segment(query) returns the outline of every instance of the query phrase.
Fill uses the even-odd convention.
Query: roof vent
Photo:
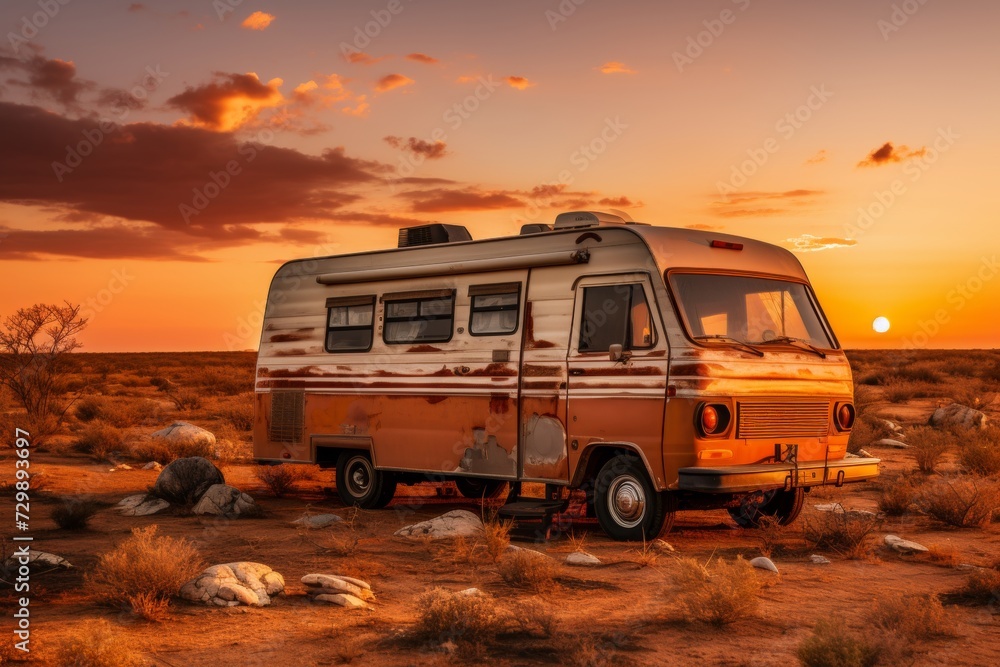
[[[613,213],[598,211],[576,211],[558,214],[553,227],[557,230],[562,229],[583,228],[604,225],[623,225],[632,222],[631,217],[620,211]]]
[[[459,225],[454,225],[435,223],[431,224],[406,228],[400,228],[398,236],[398,248],[447,243],[453,243],[473,240],[466,227]]]
[[[552,231],[554,226],[541,223],[531,223],[522,225],[519,234],[524,235],[534,234]]]

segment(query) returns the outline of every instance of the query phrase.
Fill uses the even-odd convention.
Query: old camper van
[[[877,476],[879,460],[847,456],[847,441],[855,417],[850,367],[797,259],[787,250],[758,241],[719,233],[645,225],[605,212],[582,211],[559,214],[552,225],[525,225],[520,235],[473,241],[463,226],[431,225],[400,230],[398,249],[290,261],[277,270],[268,293],[256,378],[255,458],[264,463],[313,463],[336,468],[336,488],[345,503],[373,509],[389,504],[398,484],[449,479],[468,497],[493,496],[510,487],[506,508],[512,516],[542,516],[560,509],[573,489],[586,489],[589,509],[610,537],[647,540],[668,529],[678,509],[724,507],[741,526],[752,526],[764,515],[786,524],[796,518],[810,487],[863,481]],[[546,498],[520,498],[521,482],[545,483]]]

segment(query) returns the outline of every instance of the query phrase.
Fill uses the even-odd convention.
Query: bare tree
[[[4,319],[0,327],[0,383],[8,388],[27,412],[29,423],[37,427],[43,424],[58,424],[67,408],[59,399],[66,371],[65,356],[81,346],[74,336],[87,326],[87,319],[80,316],[81,306],[64,301],[64,305],[37,304],[19,310]]]

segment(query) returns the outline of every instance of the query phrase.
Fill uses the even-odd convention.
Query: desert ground
[[[495,549],[506,538],[493,520],[489,540],[431,541],[393,537],[398,528],[460,508],[490,516],[490,508],[457,495],[450,484],[402,487],[385,511],[357,511],[343,506],[332,491],[333,471],[308,468],[280,498],[257,474],[249,441],[254,354],[250,353],[148,354],[75,354],[63,398],[73,403],[58,431],[32,451],[31,530],[34,548],[59,555],[74,566],[31,575],[31,660],[39,664],[266,665],[434,665],[487,663],[498,665],[797,665],[987,665],[1000,663],[1000,522],[1000,430],[1000,351],[851,351],[860,414],[851,450],[863,449],[883,462],[879,481],[810,492],[800,519],[786,528],[739,529],[724,510],[681,512],[662,545],[612,542],[573,505],[550,540],[536,543],[531,525],[514,528],[511,543],[547,554],[556,560],[513,578]],[[177,600],[146,618],[129,606],[102,602],[91,582],[103,556],[128,539],[134,529],[153,525],[160,535],[189,541],[205,566],[236,561],[262,562],[285,576],[286,590],[266,607],[213,607]],[[216,434],[214,461],[229,483],[254,497],[262,515],[234,520],[200,516],[179,507],[153,516],[123,517],[113,508],[123,497],[147,491],[159,474],[141,467],[152,459],[164,464],[176,453],[159,451],[148,435],[176,420],[191,422]],[[306,573],[335,573],[369,581],[376,598],[366,610],[312,603],[299,580]],[[0,533],[8,553],[14,528],[14,451],[8,436],[19,418],[10,396],[4,396],[4,446],[0,448]],[[935,409],[954,402],[981,410],[990,424],[984,429],[933,429],[924,426]],[[442,633],[434,601],[470,587],[479,588],[488,607],[465,606]],[[85,528],[60,528],[52,515],[70,499],[94,503]],[[0,584],[4,647],[0,661],[24,658],[10,651],[8,629],[18,596],[7,583]],[[305,529],[291,523],[300,516],[328,512],[345,520],[323,529]],[[720,567],[763,555],[768,555],[780,572]],[[884,543],[888,533],[925,545],[928,552],[900,553]],[[589,552],[603,563],[595,567],[571,567],[562,561],[574,550]],[[77,647],[108,641],[107,662],[90,662]],[[874,444],[885,438],[905,441],[906,449]],[[903,427],[901,437],[883,419]]]

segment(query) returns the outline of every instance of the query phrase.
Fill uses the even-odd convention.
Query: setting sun
[[[890,328],[890,323],[888,319],[884,316],[880,316],[875,319],[872,326],[873,330],[878,333],[886,333]]]

